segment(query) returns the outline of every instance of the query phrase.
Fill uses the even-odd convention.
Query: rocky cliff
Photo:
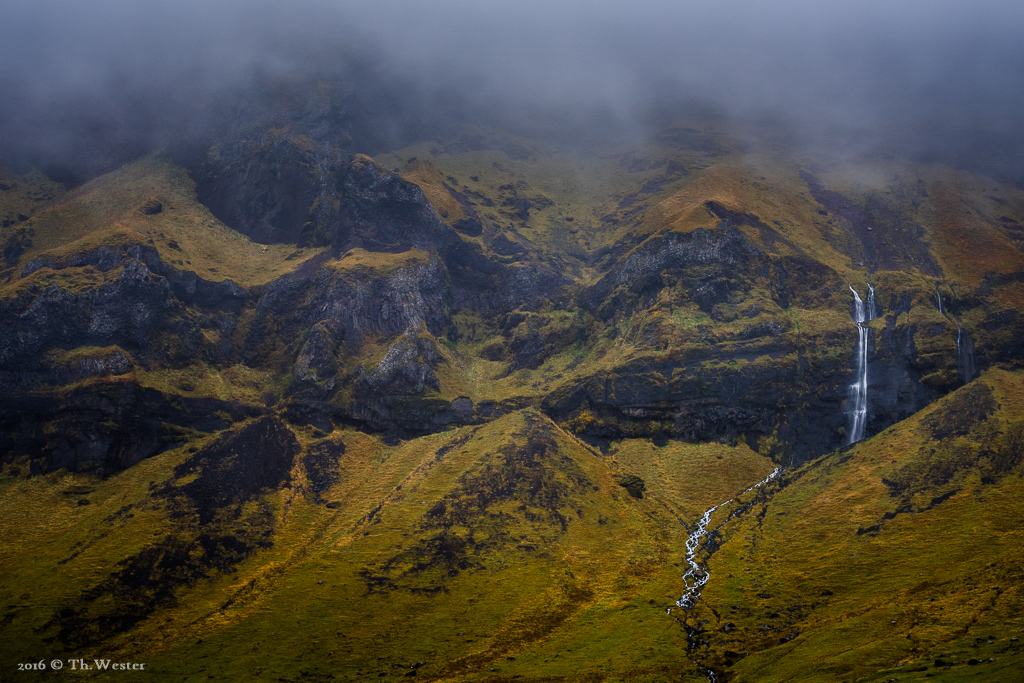
[[[225,415],[284,414],[325,428],[346,423],[392,434],[422,434],[534,404],[574,433],[599,443],[639,436],[744,443],[782,461],[799,463],[845,442],[856,330],[849,287],[875,286],[881,314],[869,325],[869,434],[907,417],[964,382],[979,369],[1019,362],[1022,320],[1016,302],[1023,262],[1007,207],[1021,206],[1014,189],[976,208],[976,234],[1002,252],[990,262],[958,262],[956,234],[946,213],[955,184],[973,182],[926,168],[885,195],[876,189],[843,192],[783,159],[771,161],[760,178],[716,150],[669,145],[617,169],[621,195],[591,196],[541,184],[551,162],[532,153],[508,156],[507,142],[481,157],[488,144],[393,153],[377,161],[353,151],[340,104],[327,102],[238,121],[194,160],[190,178],[170,162],[152,158],[63,195],[6,236],[8,259],[0,307],[0,374],[10,401],[26,407],[6,417],[5,441],[11,458],[28,458],[36,469],[97,467],[108,473],[188,438],[171,426],[128,447],[120,435],[82,440],[49,427],[58,411],[84,422],[103,391],[171,407],[154,421],[200,431],[230,422],[192,418],[191,401],[220,401]],[[130,431],[117,409],[112,434]],[[68,448],[89,450],[89,456],[67,456]]]

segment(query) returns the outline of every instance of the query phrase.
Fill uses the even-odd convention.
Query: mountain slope
[[[631,496],[614,461],[600,457],[538,413],[529,409],[492,422],[392,446],[353,431],[312,439],[265,417],[191,449],[180,449],[156,457],[109,479],[60,474],[4,483],[4,565],[11,580],[5,587],[5,641],[19,649],[8,654],[21,659],[33,652],[101,652],[107,657],[144,659],[161,672],[229,678],[293,676],[298,664],[312,676],[360,680],[364,675],[417,664],[417,675],[443,679],[495,670],[524,676],[565,675],[587,662],[618,671],[668,676],[686,639],[664,613],[663,594],[673,589],[682,534],[678,508],[688,500],[686,481],[675,480],[674,499]],[[708,471],[688,477],[698,502],[709,497],[699,487],[729,489]],[[747,458],[758,475],[771,465],[723,447],[718,456]],[[636,651],[638,634],[648,632],[653,652]],[[52,509],[45,517],[18,515],[39,505]]]
[[[970,383],[917,415],[846,451],[831,454],[785,475],[743,515],[727,523],[709,565],[712,577],[698,609],[686,619],[691,625],[710,617],[701,627],[707,661],[732,669],[735,681],[862,680],[1015,680],[1022,666],[1021,623],[1021,459],[1024,449],[1021,414],[1024,380],[1020,374],[996,371]],[[713,523],[719,524],[728,511],[721,511]]]
[[[295,83],[262,94],[248,113],[73,189],[36,175],[0,177],[3,261],[0,271],[0,498],[0,625],[5,659],[105,655],[146,660],[161,675],[180,678],[358,680],[402,673],[431,679],[704,680],[708,669],[739,680],[879,680],[916,673],[1002,676],[1017,664],[1015,550],[1024,297],[1024,195],[1019,188],[954,169],[906,161],[809,158],[756,144],[703,119],[665,125],[645,140],[609,139],[578,144],[474,126],[361,152],[359,99],[338,83]],[[713,522],[735,513],[710,544],[712,581],[693,610],[678,609],[686,541],[704,510],[736,496],[781,464],[787,473],[720,509]],[[852,446],[853,385],[865,369],[865,440]],[[1003,662],[984,669],[963,653],[987,629],[976,649]],[[874,310],[858,330],[855,297]]]

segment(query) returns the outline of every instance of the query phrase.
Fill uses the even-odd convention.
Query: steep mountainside
[[[694,613],[686,616],[700,660],[732,668],[736,681],[891,680],[1015,680],[1024,666],[1021,643],[1022,559],[1021,461],[1024,454],[1024,423],[1020,420],[1024,385],[1020,374],[996,371],[962,388],[909,419],[850,450],[831,454],[772,483],[771,487],[741,500],[750,507],[733,506],[716,514],[716,524],[734,510],[740,514],[723,528],[708,568],[714,576]]]
[[[1020,479],[1021,366],[1024,349],[1024,190],[937,164],[807,158],[753,145],[704,120],[668,124],[645,140],[576,145],[473,126],[396,149],[366,142],[365,115],[347,86],[314,82],[265,93],[202,140],[185,141],[70,189],[39,175],[0,174],[0,460],[3,663],[95,654],[142,662],[169,679],[350,680],[405,674],[433,679],[704,680],[711,669],[720,680],[902,680],[912,668],[952,680],[982,674],[1001,681],[1018,665],[1015,482]],[[710,562],[713,578],[694,608],[678,608],[686,540],[702,512],[762,479],[778,465],[786,472],[715,513]],[[867,387],[859,407],[850,385]]]

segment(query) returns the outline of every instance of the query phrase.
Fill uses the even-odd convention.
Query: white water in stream
[[[704,585],[708,582],[710,575],[708,571],[700,567],[696,560],[696,554],[702,539],[707,535],[707,529],[712,513],[719,508],[735,500],[729,499],[705,511],[699,521],[697,529],[689,535],[686,544],[686,562],[689,566],[683,577],[685,588],[683,595],[677,600],[676,605],[683,608],[688,608],[694,605]],[[776,468],[766,478],[743,491],[741,495],[765,484],[780,474],[782,468]]]
[[[863,439],[866,425],[868,398],[868,349],[870,338],[870,329],[864,324],[880,316],[875,301],[873,285],[868,284],[869,292],[867,302],[862,301],[856,290],[849,286],[854,298],[854,321],[858,329],[858,339],[855,351],[855,364],[856,382],[850,386],[852,405],[851,415],[852,421],[848,443],[851,444]]]
[[[702,540],[707,534],[707,528],[713,512],[735,499],[729,499],[710,508],[704,512],[698,523],[697,529],[690,534],[686,542],[686,562],[689,566],[683,577],[685,588],[683,595],[677,600],[676,605],[682,608],[692,608],[710,578],[710,574],[706,568],[702,568],[696,561],[696,555]],[[765,484],[783,472],[782,468],[775,468],[772,472],[759,482],[745,489],[739,496]],[[714,671],[710,669],[704,669],[705,676],[710,683],[716,683],[717,679]],[[694,664],[699,666],[696,661],[692,660]]]

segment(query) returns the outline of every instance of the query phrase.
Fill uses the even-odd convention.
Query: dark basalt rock
[[[5,262],[8,267],[12,267],[16,265],[21,255],[26,251],[27,247],[25,238],[16,235],[10,238],[5,244],[2,252]]]
[[[922,369],[927,368],[926,362],[920,358],[914,340],[916,327],[912,325],[897,325],[895,316],[889,315],[886,319],[886,325],[879,335],[869,334],[869,370],[868,433],[875,433],[913,414],[937,398],[936,394],[921,382]]]
[[[337,233],[334,238],[334,244],[345,249],[357,246],[374,251],[399,252],[414,248],[436,250],[449,240],[457,238],[436,214],[418,186],[385,169],[368,157],[357,155],[347,168],[342,178],[340,188],[342,196]]]
[[[325,440],[310,447],[301,459],[312,489],[316,496],[328,490],[338,479],[340,475],[340,459],[347,449],[342,441]]]
[[[0,368],[22,365],[31,365],[51,346],[71,348],[81,345],[107,346],[115,343],[130,350],[137,349],[143,353],[158,328],[165,324],[163,309],[169,304],[170,286],[166,279],[153,274],[146,264],[136,258],[129,258],[124,261],[123,271],[114,282],[107,282],[94,289],[75,294],[54,284],[30,299],[22,298],[0,302],[0,318],[10,322],[0,328]]]
[[[364,335],[396,336],[425,325],[432,334],[440,335],[449,324],[447,300],[449,283],[445,268],[440,261],[434,260],[426,264],[413,265],[382,274],[372,272],[341,274],[329,268],[320,269],[311,277],[284,277],[266,286],[256,308],[256,319],[247,340],[247,348],[253,351],[272,338],[278,329],[301,329],[323,324],[339,343],[354,346],[361,344]]]
[[[293,369],[294,388],[298,390],[309,390],[317,394],[330,394],[336,387],[335,376],[339,368],[335,356],[337,345],[329,328],[324,323],[317,323],[312,329],[308,338],[299,353]]]
[[[86,385],[69,391],[0,391],[0,452],[11,452],[29,456],[34,471],[45,472],[63,469],[109,475],[177,445],[186,438],[189,430],[212,431],[228,427],[230,423],[255,414],[257,409],[239,404],[213,399],[172,396],[132,383],[117,382]]]
[[[201,449],[174,470],[175,479],[182,479],[194,474],[199,475],[185,484],[163,490],[164,495],[181,494],[188,498],[195,507],[201,524],[209,523],[220,508],[239,505],[254,498],[261,490],[275,490],[290,478],[291,469],[301,448],[293,433],[284,423],[275,417],[267,416],[225,434],[212,444]]]
[[[48,386],[62,385],[77,382],[91,377],[123,375],[133,370],[136,366],[129,356],[121,349],[114,347],[109,353],[78,358],[68,364],[47,365],[39,369],[31,370],[0,370],[0,389],[8,391],[26,391]]]
[[[341,99],[311,95],[310,106],[277,119],[269,106],[238,123],[192,169],[201,199],[228,224],[259,241],[320,245],[328,248],[277,280],[247,290],[230,281],[211,282],[166,262],[148,245],[103,246],[66,256],[44,255],[20,264],[29,233],[8,239],[4,254],[26,280],[0,306],[0,382],[11,394],[8,405],[25,404],[20,413],[2,417],[10,452],[31,453],[36,470],[60,467],[109,473],[176,442],[171,425],[203,430],[225,427],[229,420],[202,419],[195,404],[137,388],[132,370],[184,369],[203,362],[214,370],[243,364],[275,379],[292,375],[279,412],[286,421],[327,430],[340,423],[385,432],[391,439],[481,421],[541,400],[532,394],[498,402],[441,396],[444,356],[434,339],[456,341],[464,320],[478,316],[502,334],[485,338],[484,358],[507,363],[507,373],[539,369],[550,358],[577,344],[582,357],[594,350],[593,334],[612,340],[626,325],[638,352],[608,371],[581,378],[574,364],[564,385],[542,400],[545,411],[587,438],[672,437],[696,441],[741,439],[782,459],[803,460],[842,445],[855,328],[803,334],[787,308],[841,310],[834,293],[848,286],[834,270],[788,241],[780,223],[710,200],[703,205],[718,226],[685,232],[627,233],[591,260],[604,276],[579,293],[559,271],[559,257],[538,261],[545,248],[506,225],[485,224],[466,197],[449,188],[469,218],[452,229],[437,216],[421,189],[364,156],[351,154]],[[891,302],[887,319],[874,322],[869,337],[869,435],[907,416],[975,374],[948,354],[953,322],[909,323],[920,292],[878,292]],[[900,268],[928,251],[895,238],[912,227],[877,197],[854,201],[830,192],[809,175],[806,180],[828,219],[849,222],[872,266]],[[971,319],[979,366],[1019,361],[1024,316],[1003,307]],[[505,222],[535,220],[552,202],[519,183],[499,187],[499,199]],[[954,318],[985,303],[1009,275],[991,274],[975,292],[943,293]],[[47,278],[74,283],[74,273],[45,273],[87,267],[107,274],[103,285],[32,287]],[[667,182],[667,176],[647,181],[608,220],[621,221]],[[100,387],[59,397],[53,387],[87,379]],[[377,365],[365,367],[368,342],[389,348]],[[134,211],[153,216],[164,208],[157,199],[136,202]],[[207,407],[227,410],[233,419],[267,409]],[[346,251],[361,249],[358,266],[345,266]],[[58,438],[42,428],[51,423],[68,429]],[[95,345],[81,360],[64,351]],[[273,388],[259,402],[279,400]],[[883,231],[896,246],[881,248]]]
[[[474,237],[483,234],[483,221],[467,197],[444,182],[443,186],[459,204],[466,217],[452,224],[454,229],[462,233]]]
[[[634,251],[617,262],[604,277],[582,294],[583,305],[606,319],[626,303],[622,296],[613,296],[613,292],[622,291],[634,296],[661,289],[667,285],[665,277],[673,277],[689,282],[693,298],[703,310],[710,311],[715,304],[726,300],[730,286],[729,274],[744,267],[757,252],[747,242],[735,227],[726,227],[714,230],[697,229],[689,233],[663,232],[650,238]]]
[[[219,156],[195,170],[198,198],[224,223],[260,243],[296,243],[302,245],[321,245],[330,243],[337,228],[338,214],[334,208],[340,199],[338,178],[343,174],[348,157],[344,152],[327,147],[311,149],[286,133],[274,131],[242,138],[220,146]]]
[[[53,285],[36,294],[30,289],[15,298],[0,301],[0,318],[10,322],[0,328],[0,371],[33,368],[48,349],[118,345],[134,354],[137,359],[146,359],[155,351],[150,346],[161,333],[170,333],[187,346],[194,347],[200,334],[198,327],[213,326],[220,330],[233,329],[234,321],[249,294],[232,281],[208,282],[190,271],[180,271],[163,262],[155,249],[137,244],[121,248],[104,246],[62,259],[42,257],[27,263],[22,272],[23,278],[42,268],[57,270],[90,266],[106,272],[122,267],[116,279],[82,291],[74,291]],[[231,352],[230,335],[223,335],[222,345],[213,355],[223,357]],[[203,312],[197,321],[183,315],[189,306]]]
[[[141,208],[141,212],[145,215],[155,215],[161,213],[163,210],[163,206],[161,202],[156,200],[148,200]]]
[[[443,360],[432,340],[407,334],[399,338],[390,348],[375,368],[360,375],[356,383],[357,395],[365,397],[396,396],[407,396],[423,393],[428,390],[438,391],[440,386],[433,369]]]
[[[709,349],[704,356],[681,357],[675,354],[639,360],[594,377],[585,384],[567,387],[546,397],[542,406],[554,419],[565,422],[583,436],[601,439],[618,439],[626,437],[671,437],[693,442],[746,440],[756,450],[762,437],[775,433],[783,448],[777,455],[800,461],[837,447],[842,443],[841,428],[846,423],[842,408],[849,377],[847,373],[823,367],[812,369],[801,362],[799,354],[782,337],[774,337],[770,347],[766,342],[733,345],[729,351]],[[759,357],[772,358],[771,362],[756,362]]]
[[[628,363],[588,381],[559,389],[544,399],[543,408],[555,419],[566,422],[577,432],[591,438],[612,439],[634,436],[669,436],[695,442],[746,440],[750,446],[757,449],[762,438],[774,435],[778,457],[799,462],[843,445],[849,416],[844,412],[853,367],[824,359],[809,363],[797,337],[791,337],[782,326],[773,322],[747,328],[739,337],[748,341],[690,351],[685,357],[673,352]],[[890,324],[881,334],[879,345],[869,345],[869,433],[875,433],[920,410],[936,397],[920,381],[912,327],[895,326],[890,317]],[[826,343],[846,345],[845,339],[837,338]]]

